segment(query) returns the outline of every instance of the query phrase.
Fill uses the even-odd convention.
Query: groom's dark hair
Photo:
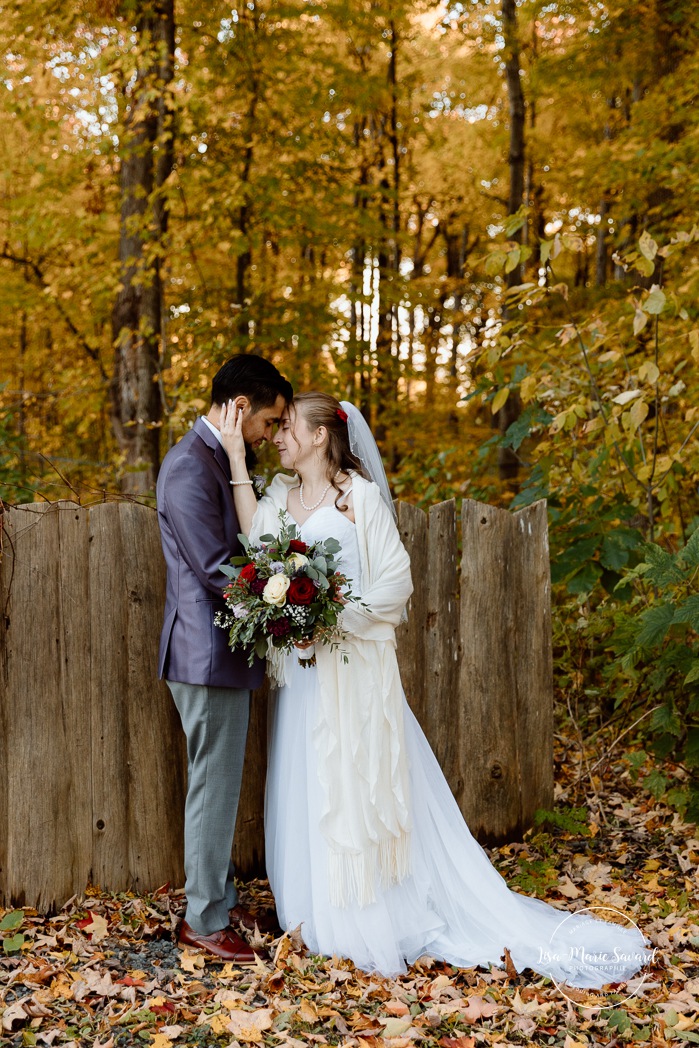
[[[280,394],[288,404],[293,399],[293,389],[289,381],[283,377],[274,365],[264,358],[254,354],[239,354],[232,357],[222,366],[212,380],[211,403],[219,406],[238,396],[246,396],[249,400],[253,413],[273,405]]]

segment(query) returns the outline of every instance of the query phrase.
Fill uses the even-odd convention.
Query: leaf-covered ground
[[[593,774],[582,779],[580,767],[567,757],[557,770],[559,815],[525,841],[492,851],[492,858],[512,886],[563,907],[612,906],[633,917],[656,949],[655,961],[630,988],[602,992],[562,990],[529,971],[517,975],[506,956],[501,969],[463,971],[425,958],[397,981],[366,975],[344,960],[308,956],[296,935],[256,940],[261,956],[256,966],[245,968],[211,962],[195,952],[177,950],[172,934],[184,905],[181,891],[163,890],[150,896],[110,895],[93,889],[51,917],[28,910],[0,911],[0,1045],[90,1045],[96,1048],[149,1044],[159,1048],[182,1045],[300,1047],[309,1043],[354,1048],[407,1048],[412,1045],[470,1048],[480,1044],[582,1046],[648,1042],[658,1046],[699,1041],[699,901],[697,829],[632,784],[632,766],[622,761],[607,769],[604,782]],[[258,912],[272,904],[265,883],[244,885],[243,900]],[[584,790],[589,799],[585,807],[570,805]]]

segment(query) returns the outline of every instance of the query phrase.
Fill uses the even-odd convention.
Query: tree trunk
[[[502,25],[505,44],[505,74],[508,94],[510,123],[509,154],[508,160],[510,173],[510,182],[508,204],[508,214],[515,214],[523,204],[524,196],[525,164],[525,103],[520,71],[520,52],[518,32],[516,0],[502,0]],[[508,287],[521,283],[522,275],[521,267],[516,267],[508,277]],[[512,239],[522,242],[522,233],[520,229]]]
[[[502,0],[502,26],[505,45],[505,74],[509,101],[510,127],[509,161],[510,181],[508,204],[508,214],[513,215],[521,208],[524,198],[525,160],[525,103],[520,71],[520,53],[518,33],[516,0]],[[511,485],[516,485],[519,468],[518,458],[512,450],[501,446],[498,450],[498,467],[500,479]],[[503,435],[519,415],[520,407],[518,398],[511,396],[497,414],[497,427]],[[507,276],[507,287],[510,288],[522,283],[523,268],[520,262]],[[514,234],[513,239],[522,243],[522,228]],[[507,320],[507,304],[502,313]]]
[[[397,61],[399,38],[395,22],[391,20],[389,24],[390,38],[390,53],[388,71],[388,82],[390,94],[390,107],[388,115],[388,136],[394,177],[390,182],[385,159],[380,163],[385,172],[380,184],[382,241],[379,251],[379,298],[376,358],[376,381],[379,421],[375,431],[378,440],[384,440],[390,425],[387,409],[396,403],[398,392],[397,300],[401,256],[400,241],[400,180],[401,174],[398,124]]]
[[[600,222],[597,230],[595,250],[595,283],[597,287],[601,287],[605,285],[607,276],[608,258],[608,248],[607,244],[608,234],[608,221],[609,205],[606,197],[602,197],[599,206]]]
[[[437,359],[442,322],[443,306],[445,297],[443,293],[433,306],[428,307],[427,319],[427,326],[423,334],[425,359],[425,395],[424,402],[426,408],[430,409],[434,406],[437,381]]]
[[[119,251],[122,277],[111,317],[115,356],[111,386],[112,424],[124,461],[122,491],[140,495],[153,490],[159,465],[159,431],[162,409],[157,380],[161,352],[163,295],[161,276],[161,264],[169,214],[163,188],[173,166],[172,114],[168,93],[174,70],[174,0],[140,0],[134,20],[137,31],[138,65],[136,79],[123,87],[124,127],[121,145],[121,205]]]
[[[540,262],[540,244],[544,238],[545,220],[543,207],[544,189],[535,167],[532,148],[526,149],[525,168],[525,198],[528,209],[528,220],[523,229],[523,240],[532,252],[527,266],[531,275],[527,278],[537,281]],[[526,108],[528,112],[530,143],[534,140],[537,117],[536,99],[532,94],[527,103]],[[538,58],[538,22],[535,17],[532,22],[531,53],[531,62],[534,66]]]
[[[448,217],[436,227],[444,240],[446,251],[446,287],[440,297],[441,311],[444,316],[447,297],[451,298],[453,303],[444,320],[451,323],[452,332],[450,344],[448,380],[450,385],[453,402],[458,403],[459,357],[459,346],[464,328],[465,317],[464,304],[468,298],[465,280],[466,274],[466,261],[479,242],[478,235],[469,241],[469,228],[467,224],[453,228],[450,224],[455,216]],[[454,410],[449,418],[455,433],[458,433],[458,415]]]
[[[254,158],[254,134],[256,129],[258,108],[260,101],[260,79],[251,59],[248,77],[251,94],[246,112],[246,144],[242,155],[241,186],[241,202],[236,219],[237,230],[242,247],[237,256],[236,265],[236,301],[239,308],[237,327],[242,349],[246,348],[250,338],[250,302],[251,298],[250,277],[252,263],[251,236],[252,203],[253,195],[251,182]],[[259,29],[257,5],[248,4],[243,10],[242,21],[242,43],[246,41],[250,54],[254,53],[255,44],[254,38]]]
[[[367,249],[365,239],[359,232],[352,248],[352,267],[350,281],[350,330],[349,351],[354,371],[354,393],[361,411],[368,418],[370,413],[370,325],[366,320],[367,307],[365,301],[366,257]],[[369,183],[369,170],[368,165],[363,159],[360,165],[357,187],[354,196],[357,229],[361,230],[367,206],[367,187]],[[354,124],[354,146],[358,151],[361,146],[363,131],[366,123],[363,118]]]

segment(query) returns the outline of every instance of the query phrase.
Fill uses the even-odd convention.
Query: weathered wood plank
[[[121,526],[122,502],[111,502],[99,506],[100,512],[90,513],[90,546],[89,550],[91,637],[92,783],[93,812],[92,835],[92,880],[103,887],[118,891],[130,887],[129,849],[130,829],[128,803],[129,792],[128,695],[129,679],[128,656],[128,597],[124,582],[125,562],[133,553],[123,545]]]
[[[474,835],[487,842],[502,840],[519,830],[520,794],[519,762],[516,730],[517,662],[514,656],[515,604],[512,598],[512,587],[516,584],[511,561],[511,514],[465,498],[462,509],[463,548],[461,580],[461,639],[462,655],[460,681],[462,704],[459,724],[460,766],[464,784],[462,810]]]
[[[86,699],[86,650],[87,580],[85,566],[86,518],[77,506],[69,503],[17,507],[12,511],[9,529],[15,556],[8,603],[8,622],[5,638],[6,693],[11,700],[3,715],[6,744],[5,774],[7,815],[6,872],[3,895],[9,901],[50,909],[72,895],[76,878],[85,882],[89,864],[86,831],[89,801],[89,746],[89,703]]]
[[[461,681],[463,700],[460,740],[466,751],[461,764],[465,771],[463,809],[472,831],[484,841],[497,842],[519,836],[532,822],[534,811],[552,803],[552,687],[550,597],[545,502],[516,515],[468,500],[463,505],[462,613],[461,634],[463,650]]]
[[[48,742],[53,739],[54,724],[49,718],[50,731],[42,730],[41,718],[55,713],[54,703],[58,679],[58,513],[48,505],[15,508],[11,513],[10,530],[15,555],[14,573],[11,586],[7,640],[8,692],[13,699],[6,715],[8,764],[6,785],[9,826],[7,846],[6,896],[16,904],[37,900],[43,895],[42,861],[38,851],[45,833],[52,837],[51,817],[55,818],[47,792],[53,784],[45,778],[43,760]]]
[[[425,656],[423,712],[423,729],[456,798],[460,802],[463,789],[463,782],[458,761],[458,735],[454,728],[458,725],[460,704],[459,677],[460,653],[456,507],[453,499],[431,507],[428,520],[427,605],[425,620]]]
[[[267,764],[267,736],[269,689],[266,682],[263,687],[253,692],[242,784],[234,838],[233,859],[236,869],[236,875],[244,879],[265,876],[264,799]]]
[[[91,865],[91,825],[92,817],[91,772],[88,757],[91,751],[90,654],[88,548],[89,530],[88,511],[69,503],[57,503],[61,508],[58,518],[59,558],[59,632],[61,655],[59,694],[62,738],[59,745],[53,747],[52,777],[62,817],[58,822],[56,833],[71,844],[57,847],[54,861],[63,878],[45,886],[44,901],[49,906],[60,905],[68,895],[81,890],[88,881]]]
[[[424,624],[427,606],[427,516],[421,509],[406,503],[397,503],[398,526],[402,540],[411,559],[411,573],[414,590],[407,608],[408,620],[400,626],[397,632],[397,652],[402,684],[407,698],[420,723],[424,722],[424,693],[425,637]]]
[[[10,668],[8,662],[10,641],[8,635],[10,623],[10,593],[12,574],[15,566],[14,537],[14,525],[9,522],[14,510],[6,509],[0,500],[0,905],[9,905],[10,901],[5,895],[8,873],[8,841],[10,830],[8,814],[8,798],[9,766],[8,737],[12,694],[9,687]]]
[[[521,784],[521,800],[520,823],[523,828],[531,826],[537,808],[550,810],[553,806],[553,685],[549,547],[546,502],[541,500],[514,514],[513,523],[517,541],[513,543],[520,580],[517,590],[519,604],[517,617],[516,638],[517,724]]]
[[[128,729],[128,794],[122,799],[128,804],[129,844],[129,883],[137,890],[147,890],[166,882],[180,884],[183,880],[183,815],[186,772],[186,753],[178,715],[166,684],[157,679],[157,655],[164,603],[164,573],[156,569],[162,554],[152,509],[136,503],[121,504],[120,517],[123,550],[129,550],[122,567],[122,595],[127,617],[126,649],[128,677],[125,700]],[[97,506],[90,513],[99,515],[105,507]]]
[[[3,565],[5,625],[3,663],[6,686],[2,691],[3,780],[0,785],[7,822],[7,830],[3,844],[3,881],[0,892],[4,905],[33,904],[42,892],[42,882],[38,880],[34,852],[37,846],[36,837],[47,820],[44,812],[33,812],[28,804],[34,793],[46,788],[38,768],[38,782],[32,778],[33,748],[32,728],[36,727],[40,698],[51,686],[50,669],[55,658],[56,626],[55,600],[56,577],[42,561],[42,544],[37,533],[50,506],[15,506],[6,516]],[[44,531],[56,531],[56,517],[54,513]]]

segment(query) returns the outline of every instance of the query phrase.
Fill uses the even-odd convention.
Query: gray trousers
[[[249,717],[250,694],[248,690],[187,684],[167,680],[168,685],[179,713],[187,741],[188,783],[185,807],[185,888],[187,900],[186,920],[195,931],[205,935],[225,928],[229,922],[228,910],[237,904],[238,898],[233,878],[234,870],[231,856],[241,784]]]

